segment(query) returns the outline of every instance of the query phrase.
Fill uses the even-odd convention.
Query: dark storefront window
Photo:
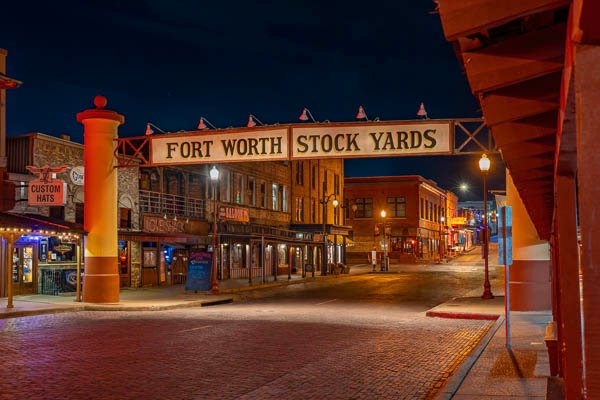
[[[372,218],[373,214],[373,209],[372,198],[356,198],[355,203],[357,207],[355,215],[356,218]]]
[[[392,217],[406,217],[406,201],[405,197],[387,197],[387,205]]]

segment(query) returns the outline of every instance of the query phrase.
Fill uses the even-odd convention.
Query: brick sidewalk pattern
[[[398,318],[375,326],[352,324],[340,317],[339,323],[325,323],[283,316],[263,318],[253,315],[237,318],[216,312],[206,313],[200,308],[161,312],[94,313],[85,311],[71,314],[56,314],[0,321],[0,399],[315,399],[421,399],[431,397],[452,371],[491,326],[490,321],[432,319],[421,315]]]

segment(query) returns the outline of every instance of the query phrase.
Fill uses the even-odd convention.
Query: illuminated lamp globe
[[[339,205],[339,201],[338,200],[334,198],[334,200],[332,202],[333,207],[335,208]]]
[[[210,171],[210,177],[211,181],[215,182],[218,181],[219,177],[219,170],[215,167],[217,166],[213,166],[211,170]]]
[[[481,172],[486,173],[489,171],[490,167],[490,161],[486,154],[483,154],[479,161],[479,167],[481,171]]]
[[[382,210],[380,213],[380,214],[382,218],[385,218],[387,214],[385,210]]]

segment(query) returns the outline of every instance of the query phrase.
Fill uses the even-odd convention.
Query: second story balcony
[[[195,219],[206,220],[206,200],[202,199],[144,190],[139,190],[140,200],[140,211],[144,213],[160,214],[161,215],[195,218]]]

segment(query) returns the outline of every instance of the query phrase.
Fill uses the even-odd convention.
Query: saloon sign
[[[220,130],[213,131],[163,135],[151,137],[151,162],[155,165],[214,163],[249,161],[265,161],[330,158],[371,157],[448,154],[452,154],[452,121],[425,121],[309,124],[301,126],[245,128],[228,131]]]
[[[27,166],[26,168],[31,172],[40,176],[29,182],[28,189],[28,204],[32,206],[63,206],[66,202],[66,184],[63,180],[55,179],[56,174],[65,170],[65,166],[53,168],[48,166],[40,167]]]
[[[219,209],[219,219],[223,220],[227,220],[241,222],[249,222],[249,209],[247,208],[228,206],[221,206]]]

